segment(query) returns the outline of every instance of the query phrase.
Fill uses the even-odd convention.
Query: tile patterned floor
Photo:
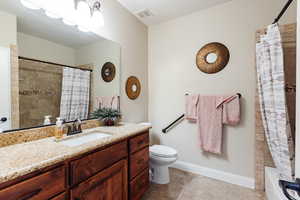
[[[193,174],[182,171],[175,169],[170,169],[171,179],[171,183],[167,185],[163,185],[151,184],[149,191],[147,193],[142,200],[262,200],[261,195],[252,190],[234,185],[226,183],[216,180]]]

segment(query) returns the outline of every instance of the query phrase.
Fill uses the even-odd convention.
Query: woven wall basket
[[[126,93],[129,98],[129,99],[134,100],[138,98],[141,92],[141,84],[138,78],[134,76],[132,76],[128,78],[126,84]]]
[[[114,64],[110,62],[106,62],[103,66],[101,72],[102,79],[106,82],[110,82],[115,78],[116,70],[115,66]]]
[[[215,43],[210,43],[201,48],[197,53],[196,62],[197,65],[200,70],[205,73],[211,74],[219,72],[225,68],[228,63],[230,58],[230,54],[228,48],[224,45],[220,43],[214,42]]]

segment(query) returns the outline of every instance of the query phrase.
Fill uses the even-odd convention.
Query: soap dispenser
[[[57,140],[61,139],[63,137],[64,133],[63,127],[64,128],[63,124],[63,120],[60,119],[62,118],[57,118],[55,130],[55,134],[54,135]]]

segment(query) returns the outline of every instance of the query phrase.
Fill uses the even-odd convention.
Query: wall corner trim
[[[255,189],[255,182],[254,178],[251,178],[233,174],[213,169],[204,167],[190,163],[181,161],[177,161],[170,167],[185,171],[200,175],[222,181],[233,184],[252,189]]]

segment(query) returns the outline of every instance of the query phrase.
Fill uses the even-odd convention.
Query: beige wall
[[[115,0],[104,0],[102,9],[105,21],[105,26],[95,31],[102,37],[115,41],[121,45],[121,82],[122,80],[121,89],[121,107],[124,121],[133,122],[138,122],[148,120],[148,79],[147,75],[148,67],[147,53],[148,51],[147,40],[148,36],[147,31],[147,27],[143,24],[134,16],[130,13]],[[133,75],[136,76],[140,79],[142,86],[142,91],[140,97],[133,101],[128,98],[125,92],[125,84],[128,77]]]
[[[44,61],[53,62],[55,63],[68,65],[75,66],[75,50],[72,48],[46,40],[41,38],[26,34],[18,32],[17,35],[17,39],[19,54],[19,56],[36,59]]]
[[[11,46],[9,45],[16,45],[17,41],[16,31],[17,29],[17,21],[16,16],[9,14],[5,12],[0,11],[0,24],[1,28],[0,35],[0,46],[9,47]]]
[[[121,62],[120,64],[121,54],[121,49],[120,45],[111,41],[107,40],[99,40],[99,42],[89,45],[80,48],[76,50],[76,66],[80,65],[91,64],[93,65],[93,79],[92,77],[93,83],[92,94],[93,102],[96,102],[96,97],[107,96],[120,96],[120,70]],[[110,82],[106,82],[102,79],[101,74],[102,66],[107,62],[111,62],[115,65],[116,69],[116,74],[114,79]],[[98,108],[95,103],[93,109]]]
[[[179,152],[179,160],[210,168],[219,170],[247,177],[254,178],[255,168],[254,152],[255,148],[254,102],[255,92],[255,31],[264,27],[272,22],[285,3],[280,0],[236,0],[158,25],[153,26],[149,28],[149,117],[154,126],[153,131],[154,137],[162,143],[176,148]],[[199,147],[199,138],[196,125],[184,121],[166,135],[162,135],[161,129],[184,112],[184,93],[216,94],[232,94],[239,92],[243,95],[242,106],[242,120],[239,126],[233,127],[225,127],[224,132],[224,155],[218,156],[202,153]],[[227,67],[222,71],[213,75],[204,74],[196,68],[195,59],[197,51],[208,42],[222,42],[230,49],[231,58]],[[296,14],[295,3],[282,19],[280,23],[294,22]]]

